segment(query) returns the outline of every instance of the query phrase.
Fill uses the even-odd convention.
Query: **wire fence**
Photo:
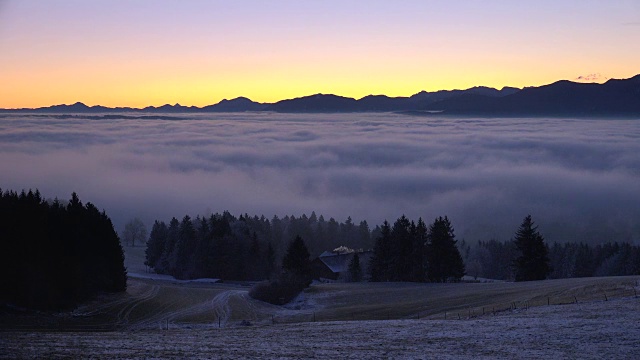
[[[481,306],[471,305],[454,306],[445,310],[434,311],[426,310],[407,312],[398,311],[393,309],[380,309],[373,311],[343,311],[327,312],[323,311],[313,312],[303,312],[296,314],[272,315],[270,319],[272,324],[284,324],[308,322],[390,320],[467,320],[487,316],[493,316],[504,313],[526,311],[533,307],[578,304],[582,302],[607,301],[623,298],[638,298],[638,291],[636,287],[629,287],[625,288],[615,288],[594,292],[569,292],[545,296],[539,296],[528,299],[514,299],[513,301],[487,304]]]

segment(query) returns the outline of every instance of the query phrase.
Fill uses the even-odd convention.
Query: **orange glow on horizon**
[[[110,72],[86,73],[78,77],[62,72],[43,72],[29,76],[17,74],[13,78],[3,77],[0,82],[14,85],[9,88],[0,88],[0,108],[32,108],[81,102],[89,106],[100,105],[110,107],[129,107],[138,108],[178,103],[185,106],[196,106],[200,107],[217,103],[222,100],[243,96],[257,102],[268,103],[320,93],[339,95],[358,99],[368,95],[409,96],[422,91],[465,89],[475,86],[487,86],[499,89],[505,86],[519,87],[544,85],[563,79],[577,81],[573,78],[547,76],[539,78],[523,76],[516,71],[493,74],[487,71],[478,75],[470,69],[448,77],[446,73],[441,76],[412,77],[408,74],[381,75],[376,77],[364,74],[350,78],[346,75],[335,77],[294,75],[288,78],[279,73],[253,74],[243,77],[218,78],[214,75],[198,77],[195,73],[182,76],[156,78],[151,74],[127,75],[119,77]],[[616,78],[626,78],[636,75],[632,73]],[[124,77],[133,78],[130,82]]]

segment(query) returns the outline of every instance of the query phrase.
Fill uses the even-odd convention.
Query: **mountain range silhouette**
[[[239,97],[203,107],[175,105],[151,106],[144,108],[89,106],[79,102],[69,105],[55,105],[41,108],[1,109],[2,112],[69,113],[112,113],[117,112],[152,113],[231,112],[263,111],[293,113],[392,112],[402,112],[412,114],[439,114],[491,116],[577,116],[581,117],[600,116],[640,116],[640,74],[628,79],[612,79],[602,84],[592,83],[579,83],[563,80],[546,85],[521,89],[505,87],[500,90],[488,87],[474,87],[464,90],[444,90],[432,92],[422,91],[409,97],[390,97],[383,95],[371,95],[358,99],[330,94],[319,94],[283,100],[273,103],[257,103],[245,97]]]

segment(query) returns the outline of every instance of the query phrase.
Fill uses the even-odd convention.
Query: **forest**
[[[358,250],[371,250],[374,254],[367,274],[362,277],[370,281],[399,281],[432,282],[459,281],[465,273],[473,279],[520,280],[640,274],[640,246],[607,241],[597,245],[581,243],[554,243],[550,245],[544,242],[543,231],[539,231],[529,215],[519,227],[514,223],[514,239],[500,241],[492,239],[471,244],[455,238],[452,222],[446,217],[439,217],[428,225],[421,219],[414,221],[402,216],[392,224],[386,222],[371,229],[365,220],[356,225],[349,216],[343,223],[317,214],[268,218],[244,214],[237,217],[227,212],[206,217],[171,219],[169,224],[156,220],[147,241],[146,264],[158,273],[172,275],[180,279],[189,279],[202,277],[229,280],[264,280],[280,273],[287,245],[298,235],[302,238],[313,259],[325,251],[330,251],[339,247]],[[537,275],[518,274],[518,260],[527,251],[543,266],[529,270]],[[517,246],[518,233],[525,230],[536,244],[529,250]]]
[[[316,256],[326,250],[331,250],[345,244],[357,249],[369,249],[371,245],[371,237],[382,231],[378,228],[371,230],[365,220],[355,226],[350,217],[343,223],[331,218],[327,221],[322,215],[318,217],[313,213],[309,216],[286,216],[282,218],[275,216],[270,220],[264,217],[250,216],[246,214],[236,217],[228,212],[212,214],[207,218],[198,216],[194,219],[187,215],[180,220],[174,217],[167,224],[162,221],[155,221],[150,232],[146,252],[146,264],[160,274],[168,274],[180,279],[205,278],[217,278],[227,280],[261,280],[266,279],[280,271],[280,265],[288,243],[298,235],[302,238],[310,253]]]
[[[101,292],[118,292],[126,290],[127,273],[124,264],[124,256],[120,241],[109,217],[89,202],[83,205],[75,192],[66,204],[58,200],[45,201],[39,191],[0,192],[0,274],[0,305],[5,304],[32,309],[55,310],[69,308]]]

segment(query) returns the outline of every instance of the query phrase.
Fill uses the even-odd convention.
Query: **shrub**
[[[303,277],[286,273],[273,280],[269,281],[265,281],[258,283],[251,288],[249,292],[249,296],[255,299],[277,305],[282,305],[287,303],[294,299],[304,288],[308,286],[308,282]]]

